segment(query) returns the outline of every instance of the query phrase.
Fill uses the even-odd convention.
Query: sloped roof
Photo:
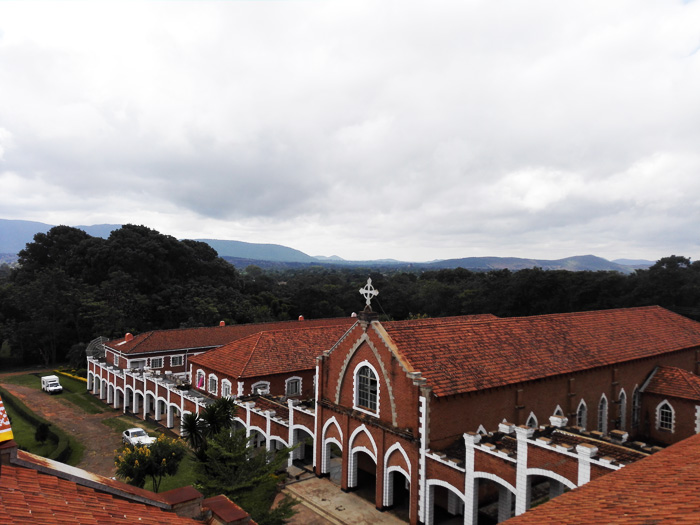
[[[662,308],[648,307],[523,317],[468,320],[451,318],[433,319],[405,322],[387,322],[382,325],[400,353],[414,369],[420,371],[437,397],[464,393],[589,369],[693,347],[700,346],[700,324]]]
[[[700,401],[700,377],[688,371],[674,367],[659,366],[653,373],[649,381],[642,390],[645,393],[655,394],[667,397],[672,397]]]
[[[190,362],[194,368],[199,365],[209,368],[229,377],[238,378],[254,377],[314,369],[316,357],[332,347],[350,328],[354,323],[354,319],[347,318],[334,326],[314,327],[306,327],[294,330],[281,330],[263,331],[236,341],[201,355],[191,357]]]
[[[557,524],[566,523],[570,525],[613,524],[660,524],[698,523],[700,507],[700,435],[695,435],[641,460],[575,489],[508,521],[509,524]]]
[[[153,506],[127,501],[82,485],[28,468],[19,467],[11,465],[3,465],[0,474],[0,523],[6,524],[89,523],[109,524],[114,523],[126,524],[139,523],[158,525],[163,523],[184,524],[194,524],[202,522],[187,518],[183,518],[172,512],[168,512]]]
[[[105,345],[124,354],[138,354],[189,349],[207,349],[221,346],[234,341],[265,330],[294,330],[302,328],[328,326],[335,326],[344,322],[348,327],[356,321],[352,317],[341,318],[278,322],[270,323],[257,323],[208,327],[202,327],[152,331],[137,335],[127,342],[125,337],[108,341]]]

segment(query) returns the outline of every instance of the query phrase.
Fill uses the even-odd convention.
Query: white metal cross
[[[372,297],[379,295],[379,291],[372,286],[372,282],[371,278],[368,278],[367,283],[364,287],[359,290],[359,292],[366,300],[366,305],[370,305]]]

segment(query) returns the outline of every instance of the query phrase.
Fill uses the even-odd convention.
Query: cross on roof
[[[366,300],[366,306],[370,306],[371,301],[372,297],[376,296],[380,293],[372,286],[372,282],[371,278],[368,278],[367,283],[364,287],[359,290],[359,292]]]

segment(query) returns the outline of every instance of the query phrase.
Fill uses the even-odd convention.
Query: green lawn
[[[23,450],[45,457],[58,457],[53,454],[70,449],[70,455],[62,459],[65,463],[75,466],[81,461],[84,450],[84,445],[66,433],[58,427],[51,424],[30,410],[26,405],[6,391],[1,389],[4,402],[4,406],[11,420],[14,439]],[[37,428],[34,423],[23,416],[21,411],[41,422],[49,424],[50,430],[58,436],[59,442],[55,443],[49,440],[42,444],[37,442],[34,437]],[[18,410],[12,405],[17,404]]]
[[[120,434],[124,431],[130,428],[139,427],[145,429],[150,434],[157,434],[164,433],[168,434],[172,437],[172,433],[169,434],[164,427],[150,421],[145,421],[129,415],[121,415],[102,420],[103,424],[111,428]]]
[[[161,483],[159,492],[164,492],[169,490],[194,484],[195,478],[194,466],[196,461],[190,452],[184,458],[181,463],[176,476],[163,478]],[[145,488],[149,488],[149,484],[147,481]]]
[[[63,392],[55,396],[63,402],[68,402],[79,407],[84,411],[91,414],[102,413],[112,409],[107,405],[87,392],[86,383],[66,376],[58,375],[60,383],[63,387]],[[41,390],[41,383],[40,376],[51,375],[47,373],[41,373],[39,374],[29,374],[13,376],[4,379],[5,382],[37,389]]]

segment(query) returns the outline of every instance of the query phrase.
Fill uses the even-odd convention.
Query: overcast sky
[[[393,258],[414,261],[486,255],[555,258],[592,253],[610,259],[625,257],[654,260],[670,254],[700,257],[700,0],[690,1],[410,1],[308,0],[304,1],[156,2],[0,2],[0,218],[33,220],[54,224],[138,223],[180,238],[212,238],[284,244],[314,255],[338,255],[347,259]]]

